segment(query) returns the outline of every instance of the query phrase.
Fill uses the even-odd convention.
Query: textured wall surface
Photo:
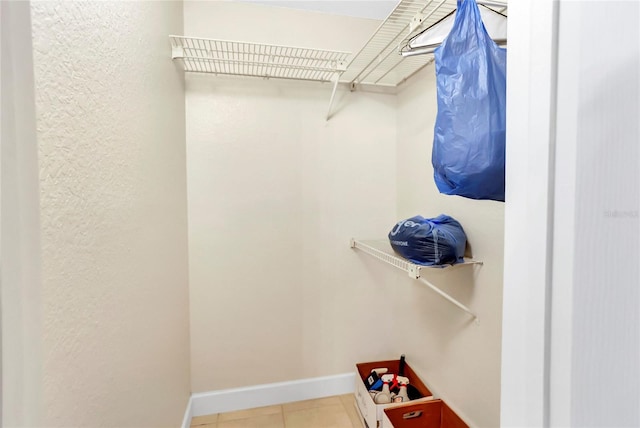
[[[331,87],[327,84],[199,75],[188,75],[186,99],[188,162],[190,280],[192,343],[192,385],[195,392],[298,379],[353,371],[355,362],[393,355],[380,338],[391,333],[373,308],[382,304],[378,291],[386,273],[372,277],[371,267],[377,264],[349,248],[350,237],[373,238],[383,236],[395,221],[395,95],[339,92],[336,113],[328,123],[325,119]],[[226,2],[186,2],[185,7],[185,31],[199,36],[356,51],[378,24],[373,21]]]
[[[182,3],[176,2],[58,2],[32,2],[37,122],[39,145],[43,264],[44,371],[45,426],[179,426],[189,396],[188,276],[183,78],[171,62],[167,34],[182,32]]]
[[[482,267],[465,266],[451,271],[425,273],[426,278],[470,308],[478,315],[479,325],[470,322],[470,317],[423,285],[405,277],[398,272],[396,283],[387,285],[386,292],[393,296],[386,305],[393,314],[393,346],[407,354],[408,361],[423,377],[426,383],[466,420],[474,426],[493,427],[499,426],[500,404],[500,385],[502,288],[504,220],[504,202],[480,201],[440,194],[435,186],[431,161],[434,122],[436,113],[436,92],[434,66],[429,66],[412,78],[398,95],[397,144],[398,218],[403,219],[419,214],[428,217],[447,214],[459,220],[464,227],[473,257],[483,261]]]

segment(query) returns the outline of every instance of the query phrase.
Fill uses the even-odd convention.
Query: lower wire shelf
[[[391,265],[407,273],[409,277],[418,280],[426,285],[442,297],[460,309],[472,316],[477,323],[478,317],[467,307],[443,291],[421,276],[422,269],[451,269],[467,265],[482,265],[483,261],[465,258],[465,262],[452,265],[448,265],[441,267],[422,266],[411,262],[397,255],[393,250],[387,240],[358,240],[351,238],[351,247],[362,251],[381,261]]]

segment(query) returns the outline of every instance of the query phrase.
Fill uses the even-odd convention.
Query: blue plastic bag
[[[488,34],[481,19],[480,12],[475,0],[458,0],[456,17],[451,31],[444,41],[435,51],[438,111],[435,124],[432,160],[436,185],[441,193],[476,199],[486,199],[504,201],[505,185],[506,76],[506,49],[498,47]]]
[[[441,215],[435,218],[430,219],[418,216],[397,223],[388,235],[392,248],[404,258],[414,263],[427,266],[453,264],[463,262],[466,245],[466,235],[460,223],[448,215]]]

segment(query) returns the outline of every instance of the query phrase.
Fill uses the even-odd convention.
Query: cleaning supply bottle
[[[406,402],[410,401],[410,400],[407,393],[407,386],[409,383],[409,379],[407,378],[408,377],[398,376],[398,381],[400,385],[400,388],[397,396],[402,398],[402,402]]]
[[[386,404],[391,402],[391,397],[390,393],[389,384],[393,379],[394,375],[392,374],[386,374],[382,376],[383,386],[382,391],[376,394],[373,401],[377,404]]]

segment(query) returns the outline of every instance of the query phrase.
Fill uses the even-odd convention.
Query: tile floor
[[[362,428],[363,426],[358,417],[357,411],[354,406],[354,394],[348,394],[313,400],[309,400],[258,408],[192,418],[191,427],[204,428]]]

